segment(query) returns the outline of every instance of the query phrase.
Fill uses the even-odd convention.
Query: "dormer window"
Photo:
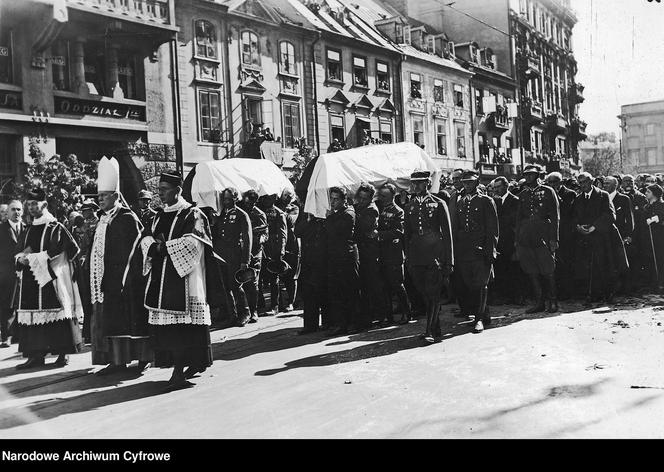
[[[436,44],[435,37],[432,35],[426,35],[426,43],[425,41],[426,47],[426,51],[430,53],[435,54],[436,52]]]
[[[397,23],[396,26],[396,40],[397,44],[404,44],[411,45],[411,30],[409,25],[404,25]]]

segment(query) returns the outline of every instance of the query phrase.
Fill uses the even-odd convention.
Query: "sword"
[[[657,283],[659,283],[659,273],[657,260],[654,243],[652,232],[652,226],[648,225],[650,240],[654,263],[655,267],[655,271]]]

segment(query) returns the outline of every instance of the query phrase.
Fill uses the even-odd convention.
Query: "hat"
[[[86,199],[83,203],[80,209],[81,212],[87,210],[91,210],[95,212],[99,210],[100,209],[96,202],[90,199]]]
[[[166,182],[172,185],[177,186],[182,186],[183,182],[182,176],[181,176],[180,172],[176,171],[170,171],[160,174],[160,182]]]
[[[28,192],[26,196],[26,200],[31,201],[29,200],[40,201],[46,201],[46,196],[45,191],[41,188],[33,188]]]
[[[138,194],[137,200],[146,199],[152,200],[153,198],[153,193],[147,190],[141,190]]]
[[[108,158],[103,155],[98,165],[98,171],[97,186],[98,192],[119,192],[120,178],[119,162],[114,158]]]
[[[647,190],[650,190],[657,199],[661,198],[664,192],[664,189],[658,184],[652,184],[647,187]]]
[[[543,171],[542,167],[536,164],[532,164],[526,166],[523,171],[522,174],[533,173],[541,174]]]
[[[256,274],[255,270],[251,268],[244,268],[246,269],[241,269],[235,272],[234,277],[237,284],[241,285],[247,282],[255,280]]]
[[[412,181],[419,181],[430,180],[431,176],[431,172],[429,171],[416,171],[411,174],[410,179]]]
[[[461,177],[462,182],[463,181],[475,181],[479,180],[479,173],[473,170],[466,170],[468,171],[464,171]]]
[[[282,260],[271,260],[267,263],[266,267],[269,273],[280,275],[290,270],[289,264]]]

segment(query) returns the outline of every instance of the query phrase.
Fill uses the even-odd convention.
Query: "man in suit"
[[[352,329],[351,325],[357,323],[356,316],[359,298],[359,255],[355,237],[356,216],[354,208],[346,203],[347,194],[345,189],[338,187],[332,187],[329,191],[330,205],[325,224],[327,240],[328,298],[328,305],[333,322],[338,328],[331,333],[332,336],[347,334]]]
[[[516,251],[522,269],[531,279],[536,304],[525,312],[531,314],[546,311],[553,313],[558,311],[557,296],[555,278],[555,254],[558,249],[559,239],[559,223],[560,217],[558,199],[553,189],[542,184],[539,179],[543,169],[539,165],[533,164],[525,167],[523,174],[525,179],[519,199],[516,228]],[[548,306],[545,305],[545,298],[548,302]]]
[[[604,179],[604,190],[609,193],[609,198],[615,209],[616,215],[616,226],[627,252],[627,247],[631,244],[634,227],[634,218],[631,200],[629,197],[618,192],[619,182],[617,177],[609,176]],[[620,280],[620,287],[622,292],[627,296],[631,291],[630,273],[627,270],[619,274]]]
[[[431,171],[416,171],[411,174],[411,185],[415,196],[405,207],[405,232],[407,265],[415,286],[424,300],[427,319],[426,330],[422,337],[429,343],[434,343],[440,340],[442,336],[439,317],[441,289],[447,284],[454,265],[454,254],[450,216],[446,203],[428,192],[431,186]]]
[[[459,276],[459,282],[457,295],[463,311],[466,316],[474,315],[475,321],[475,332],[482,333],[485,325],[491,324],[491,320],[486,311],[488,285],[493,269],[499,235],[498,220],[495,204],[492,198],[478,192],[479,175],[476,171],[470,170],[465,172],[462,177],[465,195],[458,202],[452,225],[454,237],[455,260],[456,264],[455,268]]]
[[[563,184],[563,176],[558,172],[551,172],[545,179],[546,185],[554,189],[558,198],[560,214],[559,235],[559,247],[556,253],[556,262],[555,277],[557,286],[559,291],[560,299],[566,299],[570,297],[572,292],[572,284],[571,267],[573,255],[574,237],[575,232],[572,220],[572,213],[574,201],[576,197],[576,193]]]
[[[248,214],[237,206],[238,192],[235,188],[227,188],[221,193],[222,210],[212,231],[212,241],[214,250],[226,263],[227,270],[226,279],[228,283],[231,313],[232,317],[239,326],[245,326],[250,320],[250,313],[246,295],[242,285],[235,280],[235,272],[249,268],[252,244],[252,227]]]
[[[24,229],[24,224],[22,220],[23,208],[23,204],[18,200],[12,200],[8,205],[8,217],[7,221],[0,223],[0,348],[5,348],[9,347],[9,325],[13,314],[12,301],[15,288],[16,276],[14,257],[16,253],[16,247],[19,239]]]
[[[648,203],[646,196],[635,188],[634,177],[630,174],[622,176],[621,187],[621,192],[630,199],[633,212],[634,228],[631,237],[625,241],[625,247],[627,254],[630,267],[630,275],[627,279],[630,285],[627,290],[641,287],[646,282],[646,273],[645,268],[647,264],[647,255],[650,250],[650,244],[648,230],[648,226],[646,222],[645,210]]]
[[[615,209],[610,200],[608,193],[593,186],[592,176],[585,171],[578,176],[578,180],[581,192],[575,201],[573,211],[573,217],[576,231],[576,235],[573,270],[577,286],[587,290],[588,298],[587,303],[593,303],[604,298],[606,302],[611,303],[616,281],[619,273],[628,268],[627,260],[622,239],[615,224],[616,219]]]
[[[508,303],[519,303],[521,298],[521,271],[515,256],[516,224],[516,217],[518,209],[519,199],[508,190],[508,180],[502,176],[492,180],[492,186],[495,193],[494,201],[496,206],[499,226],[498,253],[495,264],[495,270],[494,295],[505,296]]]

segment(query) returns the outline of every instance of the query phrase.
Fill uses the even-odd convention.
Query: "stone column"
[[[115,99],[121,100],[124,99],[124,93],[119,83],[118,62],[118,45],[109,45],[106,52],[107,82],[109,84],[110,96]]]

